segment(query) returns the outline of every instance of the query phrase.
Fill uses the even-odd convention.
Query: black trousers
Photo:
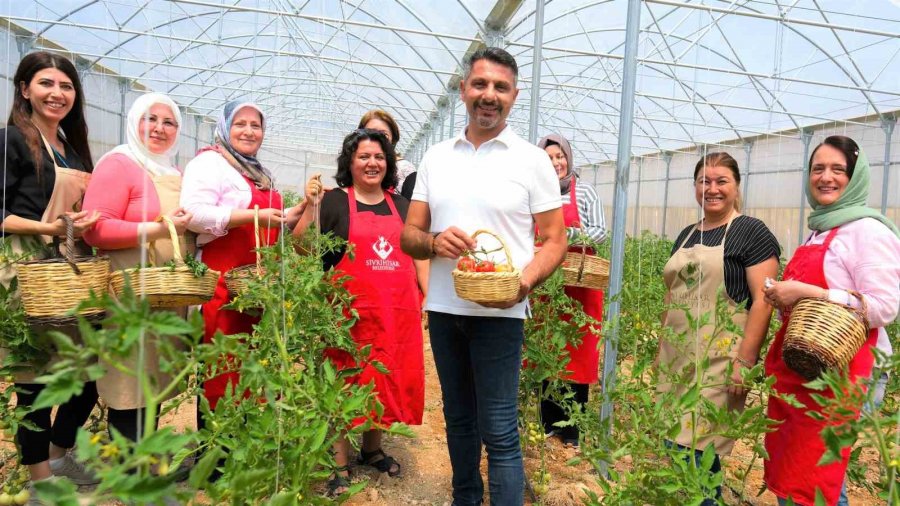
[[[55,419],[51,422],[51,408],[40,409],[26,415],[24,418],[42,430],[34,431],[20,426],[15,437],[20,452],[22,465],[31,465],[40,463],[48,460],[50,443],[62,448],[74,448],[78,429],[86,422],[98,399],[98,395],[95,382],[86,382],[81,394],[73,397],[66,403],[58,407]],[[40,392],[44,389],[44,385],[34,384],[16,383],[17,393],[16,407],[29,407],[33,405]]]
[[[577,442],[579,435],[579,431],[576,426],[556,427],[553,425],[557,422],[564,421],[569,419],[564,409],[553,400],[543,399],[541,402],[541,417],[545,433],[554,431],[565,441],[571,440]],[[573,401],[582,407],[588,402],[589,384],[567,383],[564,382],[558,385],[558,393],[563,394],[570,392],[574,393],[574,397]],[[542,391],[545,397],[551,387],[549,381],[544,381],[542,385]]]
[[[134,441],[139,441],[139,426],[141,435],[145,432],[144,424],[145,408],[140,408],[119,410],[111,408],[107,408],[107,412],[108,424],[110,428],[114,428],[129,440]],[[158,427],[159,419],[159,413],[157,413],[154,423],[154,429]]]

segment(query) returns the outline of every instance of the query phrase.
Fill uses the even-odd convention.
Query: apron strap
[[[51,146],[47,138],[38,129],[42,141],[45,148],[47,152],[50,157],[55,169],[60,169],[60,168],[57,162],[57,153],[55,149]],[[59,157],[60,159],[66,167],[64,168],[69,168],[64,158],[60,155]]]
[[[690,238],[693,233],[697,230],[699,223],[695,223],[675,250],[676,251],[680,249],[683,245]],[[736,212],[732,212],[726,225],[725,235],[723,237],[722,242],[723,246],[733,220],[737,217],[741,215]]]

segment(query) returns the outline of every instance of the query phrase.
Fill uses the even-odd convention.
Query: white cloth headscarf
[[[177,175],[181,172],[175,166],[173,159],[178,149],[178,136],[181,129],[182,119],[178,105],[166,95],[158,93],[148,93],[137,98],[129,110],[126,121],[126,143],[115,147],[102,158],[116,153],[126,155],[152,175]],[[175,143],[164,153],[160,154],[152,153],[146,146],[139,133],[139,125],[143,118],[148,115],[151,107],[157,104],[163,104],[170,108],[176,122],[179,126],[175,134]]]

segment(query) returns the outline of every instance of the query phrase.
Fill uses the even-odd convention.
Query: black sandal
[[[335,498],[340,496],[348,491],[350,487],[350,479],[349,474],[350,468],[349,464],[344,466],[336,467],[334,470],[334,475],[327,483],[327,489],[326,496],[328,497]],[[348,472],[347,477],[340,474],[341,472]]]
[[[357,459],[358,464],[373,467],[382,473],[386,473],[391,477],[395,477],[399,475],[401,471],[401,466],[393,457],[386,455],[381,448],[372,452],[366,452],[361,449]],[[396,470],[391,469],[396,465]]]

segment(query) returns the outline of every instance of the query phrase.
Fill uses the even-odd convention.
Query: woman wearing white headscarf
[[[214,144],[201,150],[185,167],[184,182],[181,205],[193,215],[189,229],[199,234],[197,242],[202,260],[211,268],[224,273],[238,267],[255,263],[254,207],[259,206],[260,245],[267,246],[277,241],[283,224],[295,226],[303,209],[302,204],[295,208],[283,209],[282,195],[273,187],[273,177],[257,158],[265,133],[265,115],[256,104],[243,100],[235,100],[225,105],[216,127]],[[221,276],[213,299],[201,307],[205,325],[204,342],[211,342],[218,331],[226,335],[251,333],[259,317],[221,308],[232,300]],[[238,372],[230,372],[204,382],[204,393],[212,410],[230,386],[235,387],[239,380]],[[203,426],[202,412],[198,410],[198,425]]]
[[[181,172],[174,166],[173,159],[176,152],[181,116],[177,105],[167,96],[155,92],[139,97],[129,110],[126,127],[127,143],[116,147],[99,160],[85,195],[84,209],[98,212],[100,217],[95,226],[84,237],[88,243],[110,257],[112,269],[132,268],[142,263],[141,248],[154,240],[155,261],[160,265],[173,258],[174,253],[167,226],[159,220],[164,214],[171,218],[179,235],[184,234],[191,215],[179,207],[181,187]],[[98,392],[108,405],[109,424],[130,439],[137,440],[139,423],[143,418],[144,400],[137,376],[127,374],[108,366],[106,375],[97,381]],[[155,344],[149,339],[143,350],[143,369],[154,378],[153,385],[163,387],[169,382],[168,376],[160,371]],[[188,245],[193,245],[193,240],[181,241],[182,254],[188,253]],[[136,368],[138,350],[126,362]]]

